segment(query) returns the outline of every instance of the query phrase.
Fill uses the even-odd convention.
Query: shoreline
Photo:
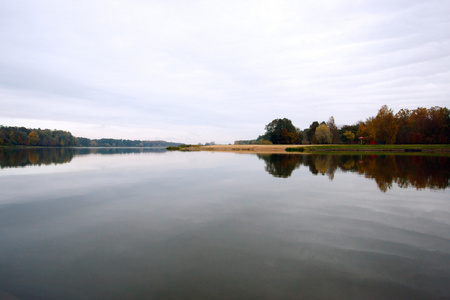
[[[213,145],[211,146],[203,146],[197,147],[198,151],[205,151],[224,152],[247,153],[266,153],[283,154],[288,153],[285,149],[294,145]]]
[[[450,153],[450,145],[416,145],[411,145],[331,145],[221,145],[201,146],[197,146],[192,149],[187,149],[184,151],[203,151],[224,152],[249,153],[298,154],[310,154],[316,152],[324,153],[325,152],[364,152],[362,153],[371,152],[405,153]],[[303,148],[304,152],[296,151],[289,152],[285,150],[288,148]]]

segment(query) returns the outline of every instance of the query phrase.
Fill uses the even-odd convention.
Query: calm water
[[[202,152],[187,153],[132,149],[31,149],[18,151],[0,150],[0,298],[11,299],[450,299],[450,158],[419,156],[338,156],[264,155]]]

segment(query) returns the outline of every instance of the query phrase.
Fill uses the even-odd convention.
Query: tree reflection
[[[25,167],[25,166],[34,165],[41,166],[39,165],[61,164],[70,162],[74,156],[88,155],[93,154],[105,155],[118,154],[129,154],[153,152],[165,152],[165,148],[69,148],[63,147],[65,148],[8,148],[0,149],[0,168]]]
[[[269,173],[275,177],[286,178],[291,176],[292,172],[300,166],[302,162],[303,156],[299,155],[291,154],[258,154],[258,157],[266,162],[265,170]]]
[[[95,147],[91,148],[76,148],[76,155],[103,154],[101,155],[122,154],[126,154],[147,153],[160,153],[167,152],[166,148],[158,147],[150,147],[146,148],[140,147],[102,147]]]
[[[17,149],[0,149],[0,168],[22,167],[30,165],[41,165],[60,164],[67,163],[71,161],[75,154],[76,150],[72,148],[21,148]]]
[[[257,155],[266,162],[266,171],[276,177],[288,178],[294,170],[298,168],[302,165],[309,168],[310,172],[315,175],[322,174],[327,175],[332,181],[337,170],[344,172],[356,172],[375,181],[379,189],[384,192],[392,188],[394,184],[402,188],[414,187],[417,189],[445,189],[449,186],[450,174],[450,157],[438,156],[411,156],[389,155],[310,155],[280,154],[274,154],[270,155]]]

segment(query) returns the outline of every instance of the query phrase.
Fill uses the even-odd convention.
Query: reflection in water
[[[380,190],[386,192],[396,183],[400,188],[414,187],[418,189],[428,188],[433,189],[445,189],[449,186],[450,172],[450,157],[440,156],[363,155],[309,155],[287,154],[258,154],[259,158],[265,161],[266,165],[265,170],[275,177],[284,178],[290,177],[295,169],[298,169],[302,165],[308,168],[313,175],[327,175],[332,181],[337,170],[344,172],[354,172],[375,180]],[[13,148],[0,149],[0,168],[23,167],[30,165],[45,165],[70,163],[75,156],[95,154],[104,155],[116,154],[159,153],[167,152],[164,148]]]
[[[266,166],[265,168],[267,172],[271,174],[275,177],[279,177],[284,178],[290,177],[293,171],[300,166],[301,162],[302,161],[297,158],[301,157],[299,155],[291,154],[258,154],[258,157],[266,162]]]
[[[308,167],[311,173],[326,175],[332,180],[337,169],[346,172],[356,172],[368,178],[374,179],[381,191],[386,192],[395,182],[400,188],[414,187],[418,189],[430,188],[431,189],[445,189],[449,186],[450,172],[450,157],[427,156],[373,155],[314,155],[275,154],[271,155],[257,155],[266,162],[266,171],[276,177],[288,178],[294,170],[298,168],[302,165]]]
[[[317,156],[293,155],[260,156],[277,178],[266,174],[263,168],[264,163],[253,155],[231,155],[227,153],[187,152],[147,153],[108,155],[112,149],[91,149],[98,154],[85,155],[91,150],[79,149],[69,150],[70,165],[46,166],[0,170],[0,299],[274,299],[370,299],[415,300],[450,299],[450,207],[448,203],[449,190],[442,192],[393,189],[388,193],[380,193],[374,184],[364,185],[364,174],[397,180],[404,171],[407,185],[420,173],[429,181],[448,180],[447,159],[423,157]],[[32,163],[38,163],[45,155],[42,150],[27,153],[23,148],[19,155]],[[392,168],[393,175],[382,174],[390,168],[373,171],[380,162]],[[427,164],[433,168],[443,165],[439,172],[426,169],[420,164]],[[61,149],[53,149],[54,156],[61,155]],[[302,165],[307,166],[302,172],[293,171]],[[307,169],[314,173],[328,176],[312,176]]]
[[[77,155],[100,154],[126,154],[149,153],[162,153],[166,152],[166,149],[162,147],[142,148],[141,147],[137,148],[119,148],[121,147],[115,148],[104,148],[98,147],[100,148],[77,148]]]
[[[61,164],[70,162],[74,156],[77,151],[73,148],[19,148],[17,149],[10,148],[6,149],[0,149],[0,168],[23,167],[30,165],[40,165]]]
[[[111,154],[125,154],[165,152],[165,148],[6,148],[4,149],[0,149],[0,168],[23,167],[30,165],[39,165],[62,164],[70,162],[73,158],[75,156],[94,154],[102,154],[106,155]]]

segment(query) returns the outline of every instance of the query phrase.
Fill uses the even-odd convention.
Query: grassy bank
[[[183,146],[175,147],[167,150],[192,151],[209,151],[224,152],[247,153],[329,153],[338,153],[347,152],[351,153],[358,152],[364,152],[365,154],[382,152],[391,153],[450,153],[450,145],[225,145],[203,146],[181,145]]]
[[[206,151],[223,152],[246,153],[286,153],[285,149],[290,145],[211,145],[209,146],[191,146],[186,148],[174,149],[170,149],[168,150],[191,151]]]
[[[166,148],[166,150],[171,151],[199,151],[201,146],[195,145],[191,145],[181,144],[183,145],[175,146],[170,146]]]
[[[399,152],[419,153],[423,152],[425,153],[450,152],[450,145],[424,145],[414,144],[412,145],[311,145],[307,147],[290,147],[286,148],[286,152],[310,152],[308,153],[317,152],[329,152],[333,153],[340,152]]]

